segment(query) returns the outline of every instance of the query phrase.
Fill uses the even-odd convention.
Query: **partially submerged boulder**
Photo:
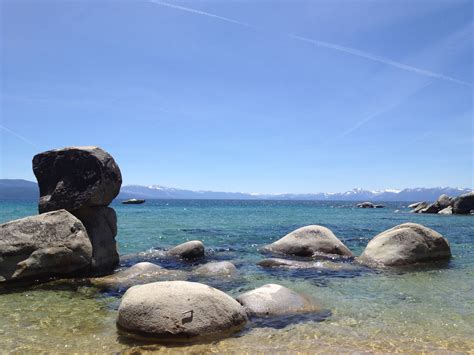
[[[228,261],[221,261],[219,262],[213,262],[207,263],[201,266],[194,270],[194,274],[201,276],[211,276],[209,277],[218,276],[231,276],[237,273],[237,269],[235,265]]]
[[[416,208],[422,204],[426,203],[425,204],[427,203],[425,202],[416,202],[414,203],[413,203],[409,205],[408,204],[408,208],[414,209],[415,208]]]
[[[194,259],[203,257],[205,254],[205,250],[204,246],[202,242],[197,240],[192,240],[194,241],[189,241],[178,245],[168,251],[169,255],[177,257],[184,259]]]
[[[358,203],[356,206],[356,207],[361,208],[375,208],[375,205],[373,203],[369,202],[361,202],[363,203]]]
[[[454,199],[452,206],[453,206],[453,213],[458,214],[470,214],[473,209],[474,211],[474,191],[472,191],[472,192],[461,195]]]
[[[417,203],[416,207],[414,207],[414,209],[410,212],[414,213],[417,213],[424,209],[428,207],[428,204],[427,203],[423,201],[424,202]]]
[[[33,170],[38,182],[40,193],[39,209],[40,213],[61,209],[73,211],[83,207],[100,206],[108,206],[119,193],[122,181],[121,172],[111,155],[98,147],[70,147],[43,152],[33,157]]]
[[[330,254],[351,257],[353,256],[352,252],[335,236],[331,230],[325,227],[317,225],[310,225],[308,226],[302,227],[288,234],[272,244],[263,247],[263,251],[267,251],[281,254],[299,256],[311,256],[319,254]]]
[[[363,253],[358,259],[360,263],[376,266],[399,266],[442,259],[447,259],[451,257],[451,253],[448,241],[442,235],[435,231],[419,224],[411,223],[404,223],[383,232],[379,234],[370,241]]]
[[[27,279],[46,279],[56,276],[67,277],[89,272],[92,258],[92,246],[84,226],[81,221],[65,210],[56,211],[28,217],[8,222],[0,226],[0,282]]]
[[[123,334],[134,338],[167,342],[187,342],[207,340],[225,337],[241,329],[247,321],[245,309],[235,300],[223,292],[204,284],[182,281],[171,281],[169,282],[158,282],[132,287],[124,294],[118,311],[117,326]]]
[[[301,313],[316,312],[321,310],[320,306],[316,304],[314,300],[309,297],[277,284],[267,284],[263,286],[245,293],[236,298],[245,308],[247,312],[250,316],[267,316],[284,315],[296,313]]]
[[[327,260],[311,261],[301,261],[285,259],[277,258],[270,258],[259,261],[257,264],[264,268],[272,268],[295,269],[314,269],[322,271],[349,271],[358,269],[358,267],[352,264],[348,263],[335,262]]]
[[[100,288],[123,289],[142,284],[159,281],[168,281],[181,280],[186,278],[186,274],[182,271],[176,270],[169,270],[155,264],[148,262],[140,262],[124,270],[118,272],[112,275],[98,278],[94,278],[90,280],[92,284]]]
[[[117,218],[115,210],[109,207],[89,207],[74,211],[74,215],[81,220],[85,227],[91,240],[93,251],[91,270],[98,273],[107,273],[113,270],[119,263],[119,255],[117,249],[115,238],[117,234]]]

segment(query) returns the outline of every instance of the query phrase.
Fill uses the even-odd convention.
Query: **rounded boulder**
[[[110,154],[98,147],[87,147],[71,147],[47,151],[36,155],[33,159],[33,170],[38,182],[40,193],[39,209],[40,213],[61,209],[72,211],[85,207],[100,206],[108,206],[119,193],[122,181],[120,169]]]
[[[250,316],[259,316],[282,315],[297,313],[317,312],[322,309],[310,298],[278,284],[267,284],[263,286],[245,293],[236,298],[245,308]]]
[[[319,254],[330,254],[351,257],[353,256],[352,252],[335,236],[331,230],[325,227],[317,225],[312,225],[308,226],[302,227],[292,232],[275,242],[264,247],[263,250],[281,254],[299,256],[311,256]]]
[[[422,225],[413,223],[405,223],[392,228],[379,234],[370,241],[358,261],[362,263],[371,265],[394,266],[399,266],[413,264],[419,262],[423,262],[451,258],[451,252],[449,243],[442,235],[435,231]]]
[[[177,257],[184,259],[194,259],[199,258],[204,256],[205,252],[204,244],[201,241],[196,240],[192,241],[189,241],[178,245],[169,250],[168,253],[169,255]]]
[[[247,316],[244,308],[235,300],[223,292],[204,284],[182,281],[165,281],[131,287],[124,295],[118,310],[117,326],[124,335],[139,339],[154,340],[160,342],[189,342],[215,339],[227,336],[241,329],[247,321]]]

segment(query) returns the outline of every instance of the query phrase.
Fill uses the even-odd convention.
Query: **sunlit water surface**
[[[187,347],[173,347],[130,342],[117,335],[115,320],[121,293],[102,293],[91,287],[76,285],[41,285],[0,294],[0,347],[3,351],[88,352],[131,352],[136,351],[171,352],[175,351],[204,352],[223,351],[227,352],[324,351],[354,352],[468,352],[474,350],[474,216],[411,215],[402,203],[389,203],[385,209],[353,209],[353,203],[333,202],[260,201],[148,201],[142,205],[113,205],[118,214],[119,228],[118,242],[122,255],[154,249],[166,248],[188,240],[198,239],[204,242],[208,251],[206,260],[230,260],[238,266],[239,276],[233,279],[195,280],[211,284],[234,296],[269,282],[278,283],[312,295],[330,314],[323,318],[300,318],[273,323],[252,322],[240,333],[230,338],[208,344],[200,344]],[[381,271],[367,270],[317,272],[288,270],[268,271],[255,265],[263,257],[258,251],[259,247],[275,240],[292,230],[307,224],[319,224],[329,227],[356,254],[360,254],[369,240],[378,233],[395,225],[409,221],[423,224],[438,231],[449,240],[454,255],[449,263],[414,269]],[[35,214],[35,201],[0,201],[0,222]],[[156,259],[165,267],[191,270],[194,266]],[[126,266],[139,259],[131,259],[121,265]]]

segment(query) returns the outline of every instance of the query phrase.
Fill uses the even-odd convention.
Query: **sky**
[[[0,66],[0,178],[18,178],[35,180],[31,167],[32,156],[42,151],[69,146],[97,145],[109,152],[120,166],[125,184],[160,185],[198,190],[276,193],[341,192],[357,187],[371,189],[448,186],[474,188],[473,70],[473,1],[451,0],[389,0],[234,1],[88,0],[0,0],[1,39]]]

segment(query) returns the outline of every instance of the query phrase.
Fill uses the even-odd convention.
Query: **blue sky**
[[[300,192],[343,191],[356,187],[375,189],[423,186],[454,186],[473,187],[473,2],[456,0],[346,1],[137,1],[84,1],[1,0],[1,66],[0,177],[34,179],[31,169],[31,159],[37,152],[70,145],[99,145],[112,154],[122,169],[125,184],[153,184],[194,189],[253,192]]]

